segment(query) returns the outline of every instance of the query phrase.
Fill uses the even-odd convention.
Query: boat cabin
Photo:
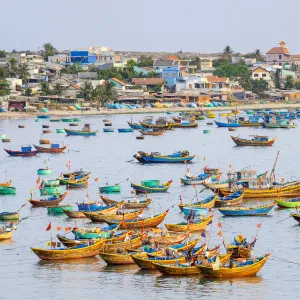
[[[90,126],[90,124],[85,124],[83,128],[82,129],[83,132],[90,132],[91,131]]]
[[[267,136],[249,135],[252,137],[252,141],[259,142],[264,142],[269,140],[269,137]]]
[[[32,148],[31,146],[22,146],[21,148],[21,152],[30,152]]]
[[[255,189],[256,188],[260,188],[268,186],[268,182],[266,178],[267,172],[257,175],[257,171],[253,170],[242,170],[232,173],[228,173],[228,175],[230,186],[234,183],[237,185],[241,185],[242,187]]]

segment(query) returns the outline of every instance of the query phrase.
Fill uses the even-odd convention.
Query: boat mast
[[[279,155],[280,151],[278,151],[277,154],[272,170],[270,176],[270,185],[272,185],[272,183],[275,182],[275,171]],[[271,181],[273,180],[273,182]]]

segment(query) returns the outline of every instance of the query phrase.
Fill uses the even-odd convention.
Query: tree
[[[64,90],[64,88],[60,83],[56,83],[53,89],[53,94],[61,96]]]
[[[18,68],[16,59],[12,58],[8,61],[9,65],[9,72],[11,77],[15,78],[17,73]]]
[[[295,83],[294,79],[292,75],[289,75],[285,78],[284,83],[284,88],[287,90],[293,89],[295,84]]]
[[[51,91],[49,85],[49,83],[45,81],[44,80],[41,84],[41,90],[42,94],[47,95],[51,95]]]
[[[149,56],[142,54],[138,59],[138,61],[137,66],[142,67],[153,67],[153,62],[154,62],[151,56]]]
[[[252,73],[249,69],[247,65],[244,63],[242,63],[235,66],[235,74],[234,79],[239,82],[239,84],[243,89],[247,90],[251,89],[251,77]]]
[[[252,80],[251,85],[252,83],[252,92],[259,95],[261,97],[263,97],[265,92],[268,90],[268,82],[262,78],[258,80]]]
[[[214,72],[214,75],[220,77],[227,77],[232,78],[236,76],[236,67],[234,65],[230,64],[226,61],[226,62],[218,66]]]
[[[134,70],[134,66],[138,65],[137,64],[136,61],[135,61],[131,59],[127,61],[126,65],[127,69],[134,71],[132,70]]]
[[[85,81],[81,88],[83,96],[86,100],[91,100],[93,95],[93,86],[91,82],[89,81]]]
[[[0,81],[0,96],[5,96],[10,94],[10,87],[8,82],[4,80]]]
[[[295,85],[295,89],[300,90],[300,82],[296,82]]]
[[[44,57],[47,61],[48,59],[49,56],[53,56],[55,54],[56,50],[54,47],[51,43],[44,43],[43,45],[44,53]]]
[[[82,66],[78,63],[74,64],[72,64],[68,66],[61,69],[60,73],[63,74],[78,74],[79,72],[83,72],[83,70]]]
[[[228,60],[224,58],[219,58],[215,60],[213,60],[213,67],[215,67],[215,68],[220,66],[221,65],[225,63],[228,63]]]
[[[19,76],[22,80],[24,83],[28,83],[28,80],[31,75],[29,72],[29,69],[28,64],[24,63],[25,64],[20,64],[18,67],[17,72]]]
[[[228,45],[223,49],[223,57],[227,59],[229,62],[231,59],[231,57],[234,52],[232,48]]]
[[[275,73],[271,73],[271,77],[276,89],[281,89],[281,80],[280,75],[281,71],[278,69],[276,69]]]
[[[102,85],[98,85],[96,88],[97,91],[98,107],[103,106],[110,100],[114,100],[117,99],[118,95],[113,83],[109,82],[106,82],[106,83]]]
[[[197,66],[197,70],[201,70],[201,60],[199,56],[195,56],[191,61],[191,65],[195,65]]]
[[[5,58],[6,57],[6,53],[5,50],[0,50],[0,58]]]
[[[7,68],[1,67],[0,65],[0,79],[4,79],[7,78],[9,74],[8,75],[8,71]]]
[[[28,96],[29,97],[33,95],[32,90],[31,88],[26,88],[24,91],[24,96]]]

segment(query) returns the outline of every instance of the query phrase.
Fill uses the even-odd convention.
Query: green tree
[[[28,83],[28,80],[31,75],[29,72],[29,68],[28,64],[24,64],[26,63],[22,64],[19,64],[18,69],[17,67],[17,72],[19,76],[22,80],[24,83]]]
[[[63,74],[78,74],[79,72],[83,72],[83,70],[82,66],[78,63],[74,64],[72,64],[68,66],[61,69],[60,73]]]
[[[249,69],[247,65],[244,63],[242,63],[235,66],[235,74],[234,79],[238,81],[240,86],[244,89],[247,90],[251,89],[251,77],[252,73]]]
[[[48,59],[49,56],[53,56],[55,54],[56,50],[54,46],[50,43],[44,43],[43,45],[44,53],[44,57],[47,61]]]
[[[0,50],[0,58],[5,58],[6,57],[6,53],[5,50]]]
[[[223,50],[222,54],[223,58],[228,59],[226,60],[231,61],[232,54],[235,52],[233,50],[228,44]]]
[[[227,77],[232,78],[236,77],[237,73],[236,72],[236,66],[230,64],[226,61],[225,63],[219,65],[214,72],[214,75],[220,77]]]
[[[252,80],[251,85],[252,83],[252,92],[259,95],[261,97],[263,97],[265,92],[268,90],[269,86],[267,81],[261,78],[262,79],[256,80]]]
[[[32,90],[31,88],[26,88],[23,93],[24,93],[24,96],[28,96],[29,97],[33,95]]]
[[[5,96],[10,94],[10,86],[8,82],[4,80],[0,81],[0,96]]]
[[[138,61],[137,66],[142,67],[153,67],[153,63],[154,61],[151,56],[149,56],[142,54],[138,59]]]
[[[56,83],[53,89],[53,94],[60,96],[61,96],[64,90],[64,88],[60,83]]]
[[[197,66],[197,70],[201,70],[201,60],[199,56],[195,56],[191,61],[191,65],[195,65]]]
[[[118,94],[115,88],[113,83],[107,81],[105,84],[101,85],[99,85],[96,87],[97,91],[98,107],[103,106],[108,103],[108,101],[116,100],[118,96]]]
[[[289,75],[285,78],[284,83],[284,88],[287,90],[293,89],[295,84],[295,83],[294,79],[292,75]]]
[[[213,60],[213,67],[215,67],[215,68],[220,66],[221,65],[225,63],[228,63],[228,60],[222,57],[223,58],[219,58],[215,60]]]
[[[0,66],[0,79],[4,79],[8,77],[9,76],[7,68],[3,67]]]
[[[47,95],[51,95],[51,93],[52,95],[51,90],[49,86],[49,83],[45,81],[44,80],[41,84],[41,90],[42,94]]]
[[[94,91],[92,83],[88,81],[85,81],[81,88],[82,93],[84,98],[86,99],[84,100],[92,100],[93,94],[93,89]]]
[[[295,85],[295,89],[300,90],[300,82],[296,82]]]
[[[16,77],[18,69],[18,67],[16,59],[12,58],[8,61],[8,65],[10,76],[14,78]]]
[[[136,61],[135,61],[131,59],[129,60],[128,60],[126,64],[126,68],[132,71],[133,71],[135,65],[136,66],[137,65]]]
[[[280,75],[281,71],[278,69],[276,69],[275,73],[271,73],[271,77],[273,82],[276,89],[281,89],[281,80]]]

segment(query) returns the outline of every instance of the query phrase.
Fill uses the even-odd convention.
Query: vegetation
[[[50,95],[52,94],[51,91],[50,87],[48,82],[44,81],[41,83],[41,93],[45,95]]]
[[[44,43],[43,46],[44,52],[44,56],[45,60],[49,60],[48,59],[49,56],[53,56],[55,54],[56,50],[52,44],[50,43]]]
[[[300,82],[296,82],[295,85],[295,89],[300,90]]]
[[[16,59],[12,58],[8,61],[8,67],[10,75],[10,77],[15,78],[17,74],[18,68],[17,62]]]
[[[114,89],[114,84],[110,82],[106,82],[106,83],[102,85],[98,85],[96,88],[96,98],[98,101],[98,107],[103,106],[109,101],[112,100],[116,100],[118,96],[118,94],[115,88]]]
[[[295,85],[295,82],[293,76],[289,75],[285,78],[285,79],[283,83],[285,89],[288,90],[293,89]]]
[[[192,58],[191,63],[191,65],[195,65],[197,66],[197,70],[201,70],[201,60],[199,56],[194,56],[196,57]]]
[[[3,80],[1,80],[0,83],[0,96],[4,96],[9,95],[10,91],[9,83],[7,81]]]
[[[262,52],[258,49],[256,49],[256,50],[252,52],[247,54],[247,55],[244,56],[247,58],[256,58],[256,61],[260,61],[260,62],[264,61],[264,58]]]
[[[6,57],[6,53],[5,50],[0,50],[0,58],[5,58]]]
[[[217,58],[219,59],[213,60],[213,67],[219,67],[221,65],[229,62],[227,59],[223,58]]]
[[[61,96],[63,92],[65,89],[60,83],[56,83],[53,89],[54,96],[55,95]]]
[[[154,61],[151,56],[143,55],[141,55],[138,59],[138,61],[137,66],[140,67],[153,67],[153,63]]]
[[[252,80],[252,86],[251,88],[252,92],[260,96],[261,97],[263,97],[265,93],[268,89],[269,88],[268,83],[267,81],[261,78],[260,80]]]
[[[76,64],[72,64],[61,69],[60,73],[63,74],[78,74],[79,72],[83,72],[83,70],[82,66],[78,63]]]
[[[276,89],[281,89],[281,83],[280,74],[280,70],[278,69],[274,72],[276,73],[271,73],[271,76]]]
[[[30,88],[26,88],[23,92],[24,96],[28,96],[29,97],[33,95],[32,89]]]
[[[228,45],[223,49],[222,55],[224,59],[225,58],[227,61],[231,61],[232,54],[234,53],[233,49]]]
[[[25,63],[23,64],[19,64],[17,68],[17,72],[19,76],[19,78],[21,78],[23,82],[24,83],[28,83],[28,80],[31,75],[29,72],[29,68],[27,63],[26,65]]]
[[[0,79],[4,79],[8,77],[9,75],[8,69],[4,67],[1,67],[0,65]]]

